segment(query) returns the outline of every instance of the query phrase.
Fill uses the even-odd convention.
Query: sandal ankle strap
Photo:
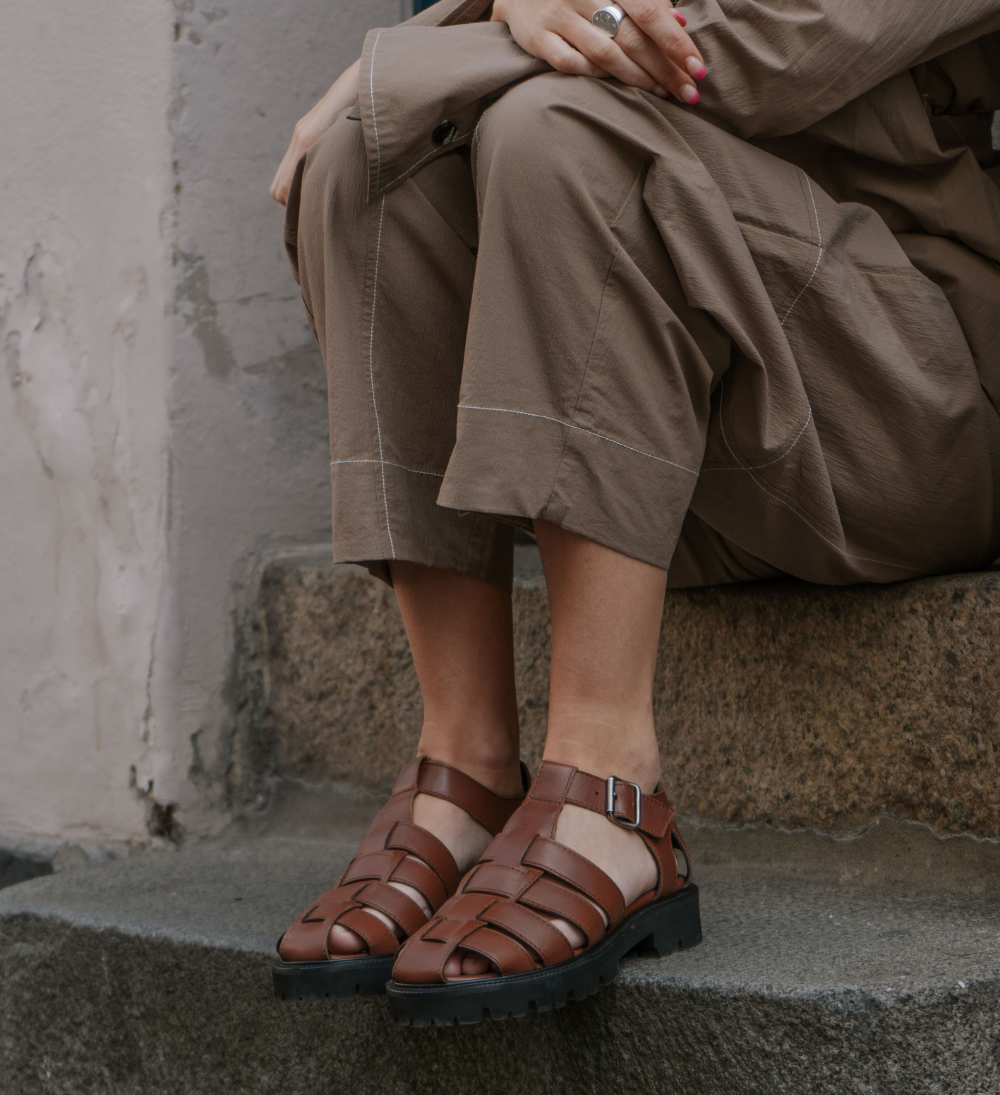
[[[637,784],[615,777],[601,778],[568,766],[546,761],[540,768],[528,797],[548,801],[561,801],[605,815],[617,824],[630,829],[636,829],[656,839],[664,838],[673,820],[675,811],[668,803],[664,791],[659,787],[651,794],[643,794]]]
[[[523,793],[513,797],[499,796],[458,769],[425,756],[418,756],[403,768],[392,791],[393,796],[403,793],[424,794],[451,802],[464,810],[495,836],[503,829],[510,817],[523,800]]]

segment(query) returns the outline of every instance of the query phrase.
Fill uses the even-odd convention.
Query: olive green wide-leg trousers
[[[799,169],[727,134],[691,112],[608,82],[551,73],[518,83],[485,112],[470,144],[432,160],[395,188],[371,197],[362,122],[344,116],[303,158],[289,202],[285,237],[329,375],[334,555],[388,577],[387,560],[417,561],[510,585],[513,525],[541,518],[668,570],[672,587],[790,574],[821,583],[883,582],[987,564],[997,553],[998,416],[982,391],[965,338],[941,291],[913,268],[886,225],[865,206],[837,204]]]

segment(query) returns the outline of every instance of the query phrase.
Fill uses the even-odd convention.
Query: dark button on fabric
[[[458,133],[458,129],[456,125],[449,121],[444,121],[435,127],[432,133],[432,139],[435,144],[441,146],[445,145],[454,140]]]

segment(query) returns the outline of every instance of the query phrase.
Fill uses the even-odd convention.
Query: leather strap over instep
[[[563,918],[576,926],[586,939],[585,950],[595,946],[629,914],[644,904],[670,895],[690,883],[687,853],[662,788],[647,796],[636,785],[616,779],[602,779],[568,766],[545,761],[539,769],[526,800],[453,895],[423,929],[410,936],[396,959],[392,977],[397,983],[444,984],[444,966],[457,948],[472,951],[486,958],[503,975],[527,972],[568,960],[577,953],[546,916]],[[566,802],[606,815],[614,822],[637,831],[656,860],[659,872],[656,888],[628,906],[616,883],[600,867],[554,839],[560,811]],[[683,854],[683,873],[678,871],[678,853]]]
[[[421,756],[404,767],[385,806],[379,812],[352,860],[334,888],[323,893],[286,931],[277,945],[280,957],[287,962],[316,961],[332,958],[328,948],[330,930],[336,923],[355,932],[366,942],[369,955],[392,955],[400,948],[398,938],[371,909],[377,909],[398,925],[407,937],[428,923],[421,905],[389,883],[401,883],[416,889],[435,912],[447,901],[460,882],[461,873],[449,849],[431,833],[412,822],[413,801],[418,794],[427,794],[456,804],[496,836],[524,799],[499,797],[459,770]]]

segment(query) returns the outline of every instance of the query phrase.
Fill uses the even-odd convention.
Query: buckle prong
[[[614,776],[608,776],[606,783],[606,792],[605,813],[613,823],[629,829],[637,829],[641,823],[641,790],[638,784],[620,779]],[[623,818],[615,815],[616,783],[622,783],[632,788],[634,795],[635,806],[634,819]]]

